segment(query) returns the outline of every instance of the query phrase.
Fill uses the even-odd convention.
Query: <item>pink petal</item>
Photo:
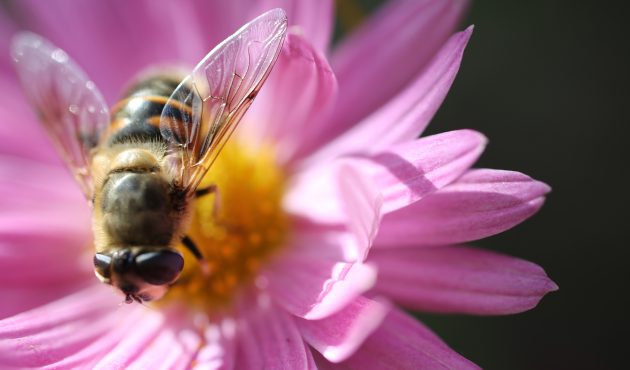
[[[383,212],[388,213],[413,203],[432,193],[450,183],[458,177],[474,163],[482,152],[486,143],[486,138],[481,134],[471,130],[460,130],[443,133],[419,139],[415,141],[397,145],[386,151],[373,156],[354,160],[354,164],[363,172],[371,176],[383,195]]]
[[[0,282],[0,295],[2,298],[2,303],[0,306],[0,319],[3,319],[62,298],[68,295],[76,292],[84,288],[92,283],[96,283],[95,280],[86,281],[84,278],[82,281],[55,281],[52,277],[50,281],[43,284],[34,285],[26,283],[20,285],[12,283]],[[54,285],[56,289],[51,289],[49,285]]]
[[[24,101],[6,104],[0,103],[0,139],[4,143],[0,149],[0,155],[6,155],[17,156],[42,162],[61,166],[61,160],[58,154],[53,148],[52,143],[36,120],[33,113],[30,108],[26,106]],[[13,94],[21,95],[21,89],[8,87],[6,91],[6,95]],[[0,100],[5,95],[0,90]],[[18,124],[20,128],[17,131]]]
[[[110,344],[120,339],[123,333],[132,325],[142,328],[141,320],[144,308],[140,306],[126,307],[119,306],[122,298],[112,294],[111,290],[100,283],[63,299],[0,321],[0,367],[20,368],[37,367],[56,364],[60,368],[77,368],[64,362],[73,357],[77,352],[93,350],[96,342],[103,352],[109,349],[102,341],[106,338]],[[89,356],[82,361],[83,365],[93,363],[95,359]]]
[[[205,342],[194,361],[194,370],[200,370],[204,369],[209,370],[228,370],[234,368],[236,360],[235,356],[236,348],[236,330],[234,320],[229,318],[224,318],[218,322],[210,324],[204,331],[204,336]]]
[[[306,235],[298,232],[286,247],[286,251],[276,259],[270,262],[261,276],[267,288],[275,301],[292,314],[308,319],[320,319],[328,316],[340,310],[374,285],[376,272],[373,267],[359,262],[349,262],[351,258],[356,258],[356,251],[346,249],[341,243],[347,242],[348,238],[342,239],[336,234],[323,232]]]
[[[355,164],[343,158],[318,165],[311,166],[294,174],[283,201],[286,212],[318,224],[342,226],[354,233],[360,255],[369,247],[377,231],[381,216],[382,198],[378,188],[371,182],[371,178],[357,169]]]
[[[245,23],[265,12],[274,8],[281,8],[287,13],[289,24],[293,31],[303,36],[308,40],[320,51],[326,51],[332,30],[333,12],[331,0],[308,1],[298,0],[266,0],[244,1],[218,1],[192,0],[195,16],[193,20],[197,29],[196,34],[200,35],[202,40],[206,40],[211,45],[215,45],[234,32]]]
[[[85,201],[78,190],[73,191],[75,184],[66,173],[65,169],[15,157],[0,155],[0,250],[0,294],[4,301],[0,308],[0,317],[4,317],[27,310],[55,299],[78,289],[95,280],[93,273],[90,251],[91,234],[89,222],[89,212]]]
[[[140,343],[150,345],[150,341],[163,329],[164,317],[159,312],[148,310],[144,307],[137,306],[128,312],[115,312],[119,319],[107,332],[101,335],[87,346],[51,366],[56,369],[75,369],[79,368],[102,369],[117,369],[124,368],[127,363],[125,361],[129,355],[136,357],[141,352]],[[120,351],[120,346],[126,346],[124,352]]]
[[[253,136],[252,145],[260,145],[261,137],[264,144],[272,143],[280,162],[288,162],[297,150],[311,139],[320,122],[325,119],[336,96],[336,80],[325,58],[308,43],[303,37],[289,33],[279,57],[269,78],[263,87],[250,113],[246,115],[244,125],[249,126],[239,131]]]
[[[533,308],[545,294],[557,289],[556,284],[548,278],[542,268],[530,262],[488,251],[465,247],[437,247],[433,248],[405,248],[381,250],[373,250],[369,259],[378,266],[380,276],[375,290],[410,308],[438,312],[490,315],[518,313]]]
[[[327,359],[332,362],[339,362],[346,359],[356,352],[370,334],[379,327],[389,310],[389,305],[381,302],[363,297],[360,297],[337,313],[322,320],[312,320],[296,319],[298,327],[304,339]]]
[[[472,33],[472,26],[465,31],[455,34],[442,48],[427,68],[422,71],[411,84],[392,99],[352,128],[316,152],[313,156],[317,161],[347,153],[360,152],[376,153],[385,149],[389,146],[417,138],[428,124],[442,103],[459,69],[464,50]]]
[[[342,170],[344,175],[339,178],[340,186],[340,194],[346,214],[348,215],[348,225],[349,229],[357,239],[357,248],[360,254],[360,260],[364,260],[378,231],[382,216],[381,209],[383,201],[381,195],[376,186],[350,166],[345,166]]]
[[[431,331],[415,319],[399,310],[392,310],[381,325],[365,342],[354,355],[347,360],[338,364],[332,364],[320,357],[315,356],[319,370],[375,370],[390,369],[394,370],[441,369],[480,369],[475,365],[452,350]]]
[[[327,165],[307,171],[299,175],[285,199],[285,208],[291,213],[316,224],[333,225],[351,231],[355,243],[347,242],[341,242],[344,246],[352,244],[352,249],[356,252],[350,261],[364,260],[378,230],[381,218],[382,198],[377,188],[371,183],[369,178],[351,166],[345,165],[343,161],[336,161]]]
[[[148,0],[132,1],[116,0],[104,2],[84,2],[70,3],[59,0],[45,1],[27,1],[15,3],[16,7],[22,14],[22,18],[28,21],[30,27],[69,53],[96,83],[110,104],[114,103],[123,89],[135,74],[150,66],[172,63],[183,63],[192,66],[204,56],[215,44],[202,40],[201,27],[212,29],[215,23],[199,24],[192,3]]]
[[[2,80],[1,86],[6,86],[4,82],[4,78],[9,78],[10,72],[12,72],[12,67],[10,59],[9,47],[11,35],[15,32],[16,28],[15,24],[8,16],[4,11],[0,11],[0,80]]]
[[[421,201],[387,215],[384,219],[376,242],[378,246],[394,246],[441,245],[465,242],[484,238],[502,232],[515,226],[536,213],[544,201],[544,196],[550,189],[547,185],[518,172],[485,169],[469,171],[455,182],[441,189]]]
[[[326,130],[324,141],[339,134],[388,100],[404,87],[412,77],[425,68],[429,61],[453,32],[467,5],[467,1],[457,0],[408,0],[388,3],[355,33],[343,41],[333,56],[333,67],[339,79],[340,95],[334,116]]]
[[[3,236],[0,245],[0,282],[14,286],[20,286],[36,284],[55,284],[70,283],[74,285],[92,274],[90,250],[91,236],[88,206],[65,169],[18,158],[0,155],[0,232]]]
[[[238,345],[236,357],[237,361],[235,368],[240,369],[285,369],[289,370],[316,369],[310,352],[303,340],[294,322],[287,313],[272,305],[268,297],[260,297],[257,309],[248,308],[249,313],[239,320],[237,336]]]
[[[342,175],[343,161],[333,161],[333,162],[310,166],[301,171],[294,174],[290,179],[291,183],[289,185],[283,201],[285,210],[290,213],[313,221],[314,222],[328,224],[339,223],[345,223],[349,218],[343,205],[339,188]]]
[[[268,10],[275,8],[283,8],[287,14],[289,22],[289,26],[292,26],[293,31],[303,36],[318,50],[322,52],[326,51],[330,42],[333,25],[333,0],[306,1],[302,0],[263,0],[257,2],[250,8],[249,13],[252,18]]]
[[[6,211],[11,207],[24,207],[28,210],[32,207],[49,208],[49,204],[64,204],[73,210],[81,210],[80,219],[89,212],[87,202],[67,169],[55,164],[55,165],[11,155],[0,154],[0,201],[2,206],[0,210]]]
[[[171,323],[166,327],[162,328],[156,337],[146,344],[143,337],[131,344],[140,352],[131,352],[128,348],[128,353],[135,354],[140,354],[135,358],[129,358],[125,361],[116,360],[116,365],[121,364],[121,367],[113,366],[109,363],[103,363],[103,368],[125,368],[130,367],[140,369],[170,370],[173,369],[188,369],[202,342],[201,336],[191,328],[185,329],[179,329],[177,324]],[[180,315],[184,315],[183,311]]]

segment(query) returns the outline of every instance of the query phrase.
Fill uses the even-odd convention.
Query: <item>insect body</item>
[[[269,74],[282,46],[287,27],[286,14],[277,8],[259,16],[216,47],[185,77],[167,73],[154,74],[140,79],[112,109],[111,118],[103,98],[85,74],[65,53],[37,35],[26,33],[19,34],[13,41],[12,55],[26,93],[92,207],[95,254],[94,259],[95,273],[100,280],[117,288],[124,294],[127,303],[159,299],[177,279],[184,265],[184,257],[173,247],[182,241],[199,258],[203,258],[193,242],[185,236],[188,217],[201,180],[214,161]]]

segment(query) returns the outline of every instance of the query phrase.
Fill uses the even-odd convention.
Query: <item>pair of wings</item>
[[[178,162],[178,183],[189,195],[194,191],[250,105],[269,74],[280,52],[287,30],[287,18],[283,10],[275,9],[265,13],[248,23],[213,49],[176,88],[166,105],[160,120],[160,131]],[[51,138],[88,199],[93,198],[94,186],[90,171],[91,155],[110,124],[109,110],[101,94],[83,71],[68,56],[64,51],[37,35],[25,32],[17,35],[12,43],[12,57],[26,94]],[[168,107],[178,106],[177,102],[184,102],[193,108],[189,115]]]

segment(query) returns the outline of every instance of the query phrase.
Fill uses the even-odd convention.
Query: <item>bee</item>
[[[188,76],[180,76],[167,71],[149,74],[139,79],[110,111],[97,87],[66,53],[38,35],[26,32],[16,35],[12,44],[12,57],[27,97],[37,112],[43,125],[83,192],[92,209],[92,226],[94,234],[94,269],[97,278],[121,291],[127,303],[149,301],[161,298],[177,280],[184,266],[184,258],[175,247],[181,243],[201,260],[203,256],[193,241],[185,235],[196,197],[217,191],[215,187],[197,189],[200,183],[269,75],[282,47],[287,31],[287,17],[282,9],[274,9],[263,14],[245,25],[217,46],[201,60]]]

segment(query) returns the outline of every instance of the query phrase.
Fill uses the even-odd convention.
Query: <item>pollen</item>
[[[199,197],[193,207],[190,227],[187,234],[199,248],[204,257],[203,261],[198,260],[181,245],[179,250],[184,254],[185,267],[179,279],[162,300],[166,302],[174,301],[183,302],[198,309],[214,312],[228,308],[238,293],[252,286],[261,268],[284,244],[289,227],[288,218],[281,205],[285,184],[285,178],[282,168],[276,164],[272,150],[264,149],[253,152],[231,140],[222,151],[200,184],[199,189],[214,185],[219,191]]]

